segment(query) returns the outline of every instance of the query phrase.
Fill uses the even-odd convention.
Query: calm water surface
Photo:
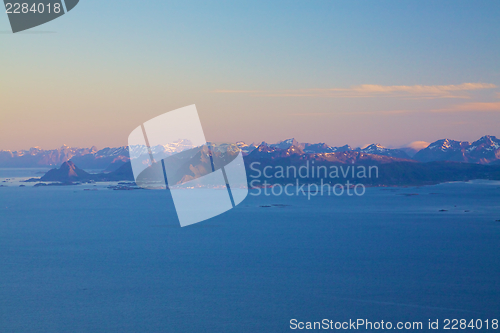
[[[500,221],[500,183],[478,181],[469,183],[454,183],[416,188],[369,188],[363,197],[281,197],[250,196],[234,210],[191,227],[180,228],[168,191],[114,191],[94,185],[42,188],[10,186],[0,188],[0,332],[290,332],[289,321],[294,318],[300,321],[319,321],[325,318],[337,321],[362,318],[374,321],[422,321],[426,326],[428,319],[463,318],[500,319]],[[94,187],[98,191],[83,191]]]

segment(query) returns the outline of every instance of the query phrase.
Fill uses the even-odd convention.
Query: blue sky
[[[500,118],[500,2],[496,1],[247,1],[181,1],[106,1],[82,0],[75,9],[61,18],[23,33],[11,34],[7,16],[0,15],[1,74],[0,87],[0,149],[20,149],[37,145],[49,149],[65,144],[76,146],[109,146],[126,145],[129,132],[142,122],[165,112],[190,104],[197,104],[208,141],[273,141],[293,137],[300,141],[323,142],[333,145],[362,145],[375,142],[390,146],[399,146],[417,140],[432,141],[446,137],[471,141],[485,134],[500,135],[497,129]]]

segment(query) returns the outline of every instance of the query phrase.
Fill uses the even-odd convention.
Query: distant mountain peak
[[[457,141],[446,138],[444,139],[438,140],[430,144],[426,149],[433,150],[439,149],[443,151],[460,149],[460,148],[464,146],[467,146],[471,143],[464,141]]]
[[[375,144],[371,144],[364,148],[363,150],[371,150],[376,149],[380,150],[387,149],[389,149],[385,147],[378,143],[373,143]]]
[[[40,180],[43,181],[60,181],[69,182],[77,180],[84,180],[89,178],[89,174],[83,170],[78,168],[72,161],[65,161],[59,169],[53,169],[46,173]]]
[[[287,139],[280,142],[282,143],[291,144],[295,142],[296,142],[295,138],[290,138],[292,139]]]
[[[388,148],[378,143],[374,143],[362,148],[353,148],[348,145],[338,147],[330,146],[325,143],[300,143],[293,137],[270,145],[264,141],[259,144],[247,144],[242,141],[236,143],[245,157],[255,151],[269,155],[273,154],[287,156],[302,154],[325,154],[345,152],[355,152],[406,159],[412,158],[420,162],[439,161],[449,161],[488,164],[489,163],[500,163],[500,139],[492,135],[485,135],[473,142],[452,140],[448,138],[441,139],[431,143],[420,141],[416,141],[403,148],[397,149]],[[0,150],[0,166],[5,168],[48,167],[60,166],[65,162],[71,160],[75,164],[87,170],[115,170],[129,160],[131,154],[135,155],[148,154],[146,146],[135,146],[109,147],[98,150],[95,146],[88,148],[77,148],[64,145],[60,148],[51,150],[45,150],[37,146],[24,150],[13,151],[7,150]],[[184,140],[179,140],[170,145],[150,147],[153,153],[164,153],[168,156],[182,151],[191,147],[191,142]]]
[[[279,142],[275,144],[270,145],[271,147],[276,148],[283,149],[287,149],[293,146],[302,148],[304,145],[299,143],[293,138],[289,139],[287,139]]]
[[[493,136],[487,135],[471,143],[467,141],[458,141],[447,139],[438,140],[432,143],[426,148],[421,150],[415,155],[415,159],[423,162],[434,161],[453,161],[486,164],[500,160],[500,140]]]
[[[493,136],[487,135],[480,138],[480,139],[474,142],[473,143],[473,144],[480,143],[487,143],[493,145],[500,143],[500,140],[495,137],[497,136]]]
[[[404,151],[400,149],[394,149],[388,148],[378,143],[373,143],[375,144],[371,144],[364,148],[357,148],[354,150],[365,154],[367,154],[380,155],[385,156],[403,159],[410,159],[409,155]]]
[[[63,173],[68,175],[68,177],[78,177],[76,165],[71,161],[67,161],[62,164],[59,170]]]
[[[478,140],[474,142],[467,148],[467,152],[471,152],[483,150],[488,152],[500,150],[500,140],[498,139],[494,136],[487,135],[482,137]]]

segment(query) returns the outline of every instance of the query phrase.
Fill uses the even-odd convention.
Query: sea
[[[454,319],[459,332],[500,331],[493,321],[500,319],[500,182],[479,180],[418,187],[368,187],[362,196],[257,195],[254,191],[237,207],[217,217],[181,229],[170,194],[167,190],[112,190],[109,183],[35,187],[23,179],[40,176],[41,169],[0,169],[0,332],[294,332],[294,331],[395,331],[400,322],[404,331],[446,331],[446,319],[452,329]],[[351,324],[359,320],[373,324],[354,328]],[[380,322],[391,323],[391,329],[380,328]],[[429,329],[430,323],[437,323],[437,329]],[[405,324],[422,323],[421,328]]]

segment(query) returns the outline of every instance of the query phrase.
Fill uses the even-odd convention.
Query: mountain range
[[[89,182],[96,181],[100,182],[111,181],[133,181],[134,178],[130,162],[126,162],[115,171],[107,173],[89,173],[75,165],[72,161],[66,161],[58,168],[51,169],[43,176],[39,178],[31,178],[25,182],[57,182],[70,184],[76,182]]]
[[[293,139],[289,139],[273,144],[263,142],[259,144],[247,144],[243,142],[236,143],[245,156],[264,158],[276,158],[291,154],[311,155],[320,158],[319,154],[334,154],[340,159],[343,152],[351,156],[362,156],[369,155],[372,159],[381,160],[378,156],[387,157],[386,161],[404,160],[422,162],[445,161],[460,162],[480,164],[500,164],[500,140],[493,136],[486,135],[474,142],[459,141],[447,139],[439,140],[416,152],[408,148],[393,149],[385,147],[379,144],[372,144],[362,148],[353,148],[348,145],[333,147],[323,143],[300,143]],[[130,152],[128,147],[106,148],[99,150],[95,147],[87,148],[74,148],[63,145],[60,149],[50,150],[44,150],[38,147],[20,151],[0,151],[0,167],[15,167],[34,168],[59,166],[65,162],[70,161],[79,167],[86,170],[100,170],[108,173],[117,170],[129,161]],[[152,147],[153,152],[164,152],[168,156],[191,147],[191,143],[186,140],[181,140],[170,145]],[[131,148],[133,154],[140,154],[146,147],[136,146]]]
[[[425,148],[418,150],[409,147],[399,148],[388,148],[378,144],[372,144],[362,148],[353,148],[348,145],[337,147],[331,147],[324,143],[311,144],[307,143],[300,143],[293,139],[286,140],[275,144],[268,144],[263,142],[259,145],[247,145],[242,142],[237,143],[246,155],[250,154],[255,150],[264,151],[271,154],[273,151],[284,150],[294,147],[305,154],[323,154],[343,152],[358,152],[364,154],[383,156],[400,159],[411,160],[421,162],[446,161],[460,162],[482,164],[495,164],[500,163],[500,140],[494,136],[486,135],[474,142],[462,141],[458,141],[447,139],[438,140],[430,144]]]
[[[362,180],[364,184],[376,186],[393,185],[418,185],[431,184],[449,181],[463,181],[475,179],[485,179],[500,180],[500,140],[492,136],[485,136],[472,143],[445,139],[439,140],[420,150],[411,158],[404,150],[387,148],[376,144],[354,149],[348,146],[331,147],[323,143],[316,144],[300,143],[293,139],[286,140],[275,144],[262,143],[258,145],[240,142],[236,144],[245,155],[244,161],[251,181],[257,177],[250,177],[249,170],[256,171],[251,165],[256,165],[262,170],[267,167],[271,169],[293,167],[299,168],[305,165],[323,166],[329,169],[341,167],[378,166],[379,177]],[[52,169],[42,177],[31,181],[83,182],[88,181],[134,181],[128,148],[108,148],[97,151],[94,147],[88,150],[64,148],[59,151],[50,151],[46,154],[40,154],[40,150],[32,150],[33,154],[27,161],[37,161],[36,157],[43,156],[37,160],[46,163],[51,156],[56,161],[61,158],[69,159],[69,155],[74,154],[70,161],[64,161],[59,169]],[[208,155],[202,151],[194,155],[189,153],[190,143],[186,141],[180,141],[174,145],[151,147],[154,152],[162,151],[171,155],[178,169],[174,178],[181,182],[187,179],[194,179],[209,172]],[[219,145],[224,148],[221,152],[213,149],[214,158],[221,153],[230,157],[237,153],[233,150],[228,150],[227,145]],[[136,146],[131,147],[133,156],[147,153],[147,147]],[[280,179],[273,179],[273,183],[286,183],[294,180],[285,177]],[[356,182],[356,177],[347,174],[344,178]],[[309,179],[301,179],[305,182],[317,182],[314,176]],[[98,168],[105,171],[98,173],[86,172]],[[11,154],[22,158],[24,154]]]
[[[292,176],[268,178],[264,176],[265,167],[272,170],[285,169],[291,166],[297,169],[306,165],[309,167],[313,162],[316,168],[325,166],[328,170],[339,167],[345,169],[377,166],[377,177],[360,178],[349,172],[339,178],[334,179],[324,178],[325,183],[339,182],[343,183],[348,179],[352,184],[359,183],[370,186],[396,186],[425,185],[453,181],[466,181],[476,179],[500,180],[500,164],[491,164],[487,165],[470,163],[442,161],[430,162],[425,163],[379,155],[374,155],[353,151],[313,154],[301,154],[300,149],[293,146],[288,149],[275,148],[269,157],[267,148],[261,146],[245,158],[245,163],[249,183],[254,186],[251,182],[257,180],[259,185],[265,182],[272,184],[294,184],[298,180]],[[93,174],[78,168],[71,160],[63,163],[59,169],[52,169],[40,178],[29,179],[29,182],[54,182],[67,183],[97,181],[135,181],[130,162],[126,162],[113,172]],[[178,183],[198,177],[208,172],[206,156],[198,155],[190,159],[185,166],[180,168],[185,173],[176,175]],[[300,183],[319,183],[321,179],[314,175],[300,178]],[[256,176],[255,170],[260,169],[260,176]],[[151,175],[155,174],[154,170],[151,170]],[[201,175],[197,175],[198,171],[202,171]]]

